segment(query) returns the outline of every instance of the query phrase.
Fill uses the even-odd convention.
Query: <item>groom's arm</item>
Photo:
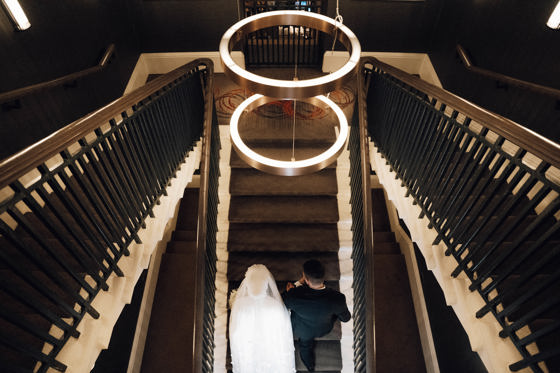
[[[346,300],[344,294],[340,294],[341,296],[340,309],[338,313],[337,314],[338,319],[342,322],[346,322],[350,320],[351,318],[351,314],[347,307]]]

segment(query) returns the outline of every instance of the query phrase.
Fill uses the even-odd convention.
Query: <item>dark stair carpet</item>
[[[378,372],[422,372],[426,371],[415,313],[404,256],[402,254],[393,234],[390,230],[390,226],[384,196],[382,189],[372,189],[372,204],[374,239],[374,277],[376,342],[376,368]]]
[[[337,197],[336,165],[332,165],[314,174],[294,177],[284,177],[267,174],[250,167],[232,150],[231,157],[229,228],[227,248],[229,253],[227,276],[230,291],[237,288],[244,277],[247,268],[253,264],[265,264],[274,276],[280,292],[284,291],[287,281],[297,281],[301,276],[303,263],[312,258],[320,260],[325,265],[327,285],[338,289],[340,274],[338,259],[339,244],[337,223],[339,219]],[[288,160],[292,157],[291,125],[274,119],[262,126],[262,118],[252,121],[248,120],[241,133],[246,142],[258,153],[274,159]],[[300,159],[320,154],[331,144],[335,137],[332,121],[302,120],[302,125],[298,122],[295,158]],[[340,345],[341,327],[338,322],[332,332],[316,341],[316,372],[334,373],[342,370],[342,362]],[[298,371],[307,371],[299,359],[299,351],[296,351],[296,362]],[[231,370],[231,364],[228,356],[226,367]],[[251,117],[259,117],[253,113]]]
[[[334,196],[337,194],[336,173],[335,169],[325,169],[316,173],[309,175],[289,177],[277,176],[264,173],[255,169],[232,169],[230,184],[230,192],[232,196],[261,196],[265,195],[274,196]]]
[[[187,188],[181,201],[176,228],[162,258],[146,340],[142,364],[142,372],[148,373],[171,372],[190,372],[192,368],[192,339],[194,328],[194,315],[195,291],[194,287],[196,270],[195,265],[197,220],[198,214],[198,200],[199,190],[194,188]]]
[[[233,252],[244,251],[255,252],[253,251],[287,252],[314,251],[334,252],[338,251],[338,233],[336,224],[287,224],[255,223],[251,224],[245,223],[230,223],[228,242],[228,251]]]

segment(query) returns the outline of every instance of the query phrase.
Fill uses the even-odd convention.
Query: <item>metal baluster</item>
[[[141,223],[137,215],[133,210],[132,206],[127,199],[123,190],[105,155],[102,150],[99,150],[100,144],[95,144],[90,147],[89,151],[83,153],[87,160],[87,164],[93,169],[95,176],[103,186],[107,189],[107,193],[126,226],[133,235],[136,242],[140,242],[136,232]],[[86,166],[84,160],[78,158],[78,162],[83,169]],[[78,142],[83,146],[86,144],[83,139]]]

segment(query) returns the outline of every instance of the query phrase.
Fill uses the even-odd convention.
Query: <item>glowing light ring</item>
[[[222,65],[226,74],[235,82],[243,87],[270,97],[285,98],[302,98],[325,94],[341,87],[357,70],[359,64],[361,49],[359,41],[353,32],[347,27],[324,15],[305,11],[271,11],[254,15],[238,22],[229,28],[222,37],[219,48]],[[248,72],[235,63],[230,54],[234,46],[245,36],[251,32],[265,28],[281,25],[290,25],[308,27],[322,31],[336,37],[350,51],[350,58],[340,69],[330,74],[317,78],[302,80],[282,80],[267,78]]]
[[[333,162],[343,150],[349,131],[347,119],[341,108],[328,98],[324,96],[316,96],[304,100],[316,104],[322,103],[331,108],[338,118],[340,131],[336,140],[332,146],[320,155],[303,160],[295,161],[281,161],[262,156],[251,149],[243,142],[239,133],[238,126],[241,115],[245,110],[251,110],[268,102],[275,101],[275,98],[267,97],[259,94],[255,94],[244,101],[236,108],[230,120],[230,134],[234,148],[241,158],[251,166],[264,172],[282,176],[296,176],[308,174],[321,170]]]

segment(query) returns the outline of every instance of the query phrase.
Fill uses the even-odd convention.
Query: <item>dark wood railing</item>
[[[86,313],[95,318],[101,317],[91,303],[99,292],[108,289],[107,280],[111,275],[123,276],[118,264],[120,257],[129,254],[129,246],[133,241],[140,242],[137,232],[145,226],[145,219],[153,214],[152,210],[166,190],[167,185],[206,126],[206,134],[210,137],[212,118],[212,82],[213,66],[210,60],[200,58],[154,80],[142,87],[54,133],[45,139],[0,163],[0,303],[0,352],[3,370],[46,372],[50,367],[64,372],[65,366],[55,358],[68,339],[80,336],[77,327]],[[51,324],[61,330],[63,335],[51,334]],[[208,168],[208,150],[204,149],[205,160],[204,173]],[[209,140],[205,138],[205,147],[209,146]]]
[[[45,82],[32,85],[6,92],[0,94],[0,103],[13,101],[25,96],[44,90],[56,87],[65,84],[73,82],[84,77],[102,70],[107,66],[115,50],[115,45],[110,43],[97,65],[80,71],[76,72]]]
[[[193,372],[200,372],[209,373],[213,371],[213,361],[215,306],[216,246],[218,197],[219,159],[220,142],[219,137],[219,130],[213,98],[213,75],[208,75],[207,90],[204,103],[205,111],[205,122],[202,153],[198,220],[196,282],[195,286],[196,294],[193,354]]]
[[[456,47],[457,52],[466,69],[473,72],[505,84],[529,90],[537,93],[554,97],[560,100],[560,90],[550,87],[537,84],[519,79],[499,73],[490,70],[475,66],[472,62],[467,52],[459,43]]]
[[[350,155],[351,205],[353,241],[352,254],[354,275],[353,279],[354,301],[353,315],[354,351],[354,371],[362,373],[375,373],[375,321],[374,308],[373,243],[372,211],[370,187],[370,172],[369,149],[367,131],[367,123],[364,116],[358,114],[366,109],[364,81],[360,75],[357,84],[357,92],[358,98],[353,117],[348,146]]]
[[[290,25],[282,25],[275,27],[271,27],[252,32],[241,40],[246,67],[260,67],[291,66],[295,65],[307,67],[311,66],[316,67],[321,65],[324,51],[324,37],[320,31],[309,27]],[[245,17],[265,12],[277,10],[300,10],[324,14],[327,8],[326,0],[310,0],[299,2],[291,0],[279,0],[274,2],[262,1],[245,1],[242,10]]]
[[[479,318],[491,312],[503,328],[499,335],[503,338],[510,337],[524,359],[509,366],[513,372],[527,367],[538,373],[544,371],[543,365],[548,365],[548,371],[559,371],[560,339],[560,228],[560,146],[514,122],[479,107],[452,94],[373,58],[363,59],[364,77],[368,87],[367,116],[369,133],[376,146],[413,198],[438,234],[435,245],[442,241],[447,248],[445,255],[453,255],[458,264],[451,276],[463,273],[471,280],[470,290],[478,292],[487,304],[475,314]]]

